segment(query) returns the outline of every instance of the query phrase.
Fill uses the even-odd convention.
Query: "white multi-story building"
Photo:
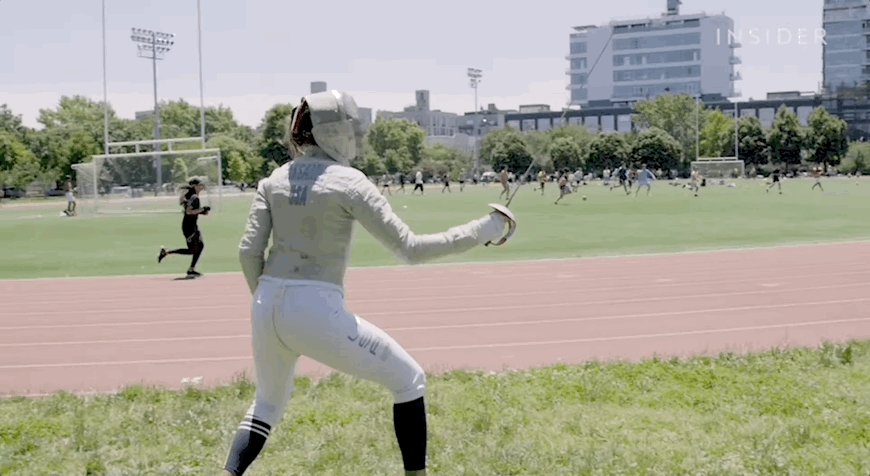
[[[823,25],[825,33],[825,42],[823,46],[823,87],[828,92],[837,92],[840,88],[870,85],[870,40],[867,39],[870,34],[870,0],[825,0],[823,10]]]
[[[668,12],[659,18],[618,21],[612,21],[608,25],[575,27],[575,32],[570,34],[569,74],[570,78],[570,101],[571,105],[604,106],[611,104],[625,104],[652,98],[664,94],[686,94],[713,99],[739,96],[733,83],[741,78],[734,68],[740,62],[733,50],[740,46],[735,33],[733,20],[725,15],[679,15],[679,0],[668,0]]]

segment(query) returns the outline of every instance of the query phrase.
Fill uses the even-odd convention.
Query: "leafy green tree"
[[[595,138],[590,145],[590,149],[586,163],[586,167],[592,170],[600,171],[606,168],[613,169],[627,163],[630,157],[631,148],[624,134],[620,133],[602,133]]]
[[[637,140],[633,145],[630,156],[637,166],[645,164],[652,169],[660,168],[664,170],[670,170],[678,167],[681,151],[680,144],[665,131],[657,128],[650,128],[639,135]]]
[[[704,157],[734,157],[734,151],[735,131],[733,118],[726,115],[717,109],[707,113],[707,115],[704,127],[700,132],[700,154]]]
[[[789,108],[784,105],[777,110],[773,125],[768,134],[768,143],[770,147],[771,155],[771,160],[775,163],[780,163],[784,164],[787,172],[790,165],[797,165],[801,163],[804,140],[804,132],[796,114]]]
[[[767,142],[767,137],[759,119],[753,116],[749,116],[740,119],[738,127],[739,131],[739,159],[743,160],[745,165],[749,167],[766,165],[769,161],[769,148]]]
[[[0,133],[0,181],[4,186],[21,187],[25,187],[37,179],[40,174],[40,167],[37,159],[21,140],[11,133],[4,131]]]
[[[663,130],[677,140],[681,147],[680,157],[687,163],[694,159],[696,154],[697,135],[696,122],[699,128],[704,128],[706,112],[702,104],[698,104],[695,98],[687,95],[661,95],[652,100],[642,101],[637,105],[634,119],[640,128],[648,128],[655,127]]]
[[[813,161],[823,165],[826,172],[828,165],[838,165],[849,150],[848,129],[846,122],[830,114],[823,108],[818,108],[811,113],[808,119],[808,128],[806,132],[806,145]]]
[[[260,156],[266,160],[281,164],[293,160],[288,149],[288,143],[287,137],[289,125],[294,108],[291,104],[277,104],[266,112],[260,127],[261,131],[258,141],[258,148]]]
[[[568,169],[573,171],[583,166],[582,155],[582,150],[578,144],[569,137],[556,137],[550,147],[550,155],[554,169],[559,170]]]
[[[532,164],[533,158],[521,136],[517,134],[513,134],[504,136],[501,141],[496,143],[487,158],[489,162],[496,171],[505,168],[509,171],[519,174],[522,173]]]
[[[418,125],[404,120],[378,119],[370,128],[367,134],[367,139],[372,148],[377,155],[387,160],[387,167],[391,172],[405,169],[390,169],[390,158],[387,151],[401,151],[402,160],[394,160],[394,166],[405,166],[409,160],[412,166],[418,163],[423,157],[424,143],[426,135],[424,130]]]

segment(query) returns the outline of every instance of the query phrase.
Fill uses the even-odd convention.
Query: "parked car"
[[[25,190],[19,188],[9,187],[7,188],[3,188],[3,198],[22,198],[26,196]]]

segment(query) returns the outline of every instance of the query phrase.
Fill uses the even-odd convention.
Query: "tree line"
[[[630,132],[591,132],[584,127],[572,125],[548,130],[521,133],[515,129],[507,128],[488,134],[482,141],[481,160],[496,169],[506,168],[515,172],[525,171],[534,161],[536,168],[547,171],[574,170],[600,171],[606,168],[612,169],[623,164],[647,164],[650,168],[687,174],[695,157],[735,157],[735,119],[720,110],[705,108],[690,97],[670,95],[641,102],[637,105],[633,119],[636,129]],[[737,145],[740,159],[744,161],[747,170],[781,167],[787,171],[804,164],[814,164],[821,167],[837,166],[851,154],[846,122],[817,107],[809,116],[807,126],[803,126],[795,112],[783,105],[777,111],[771,128],[764,128],[757,117],[741,117],[737,124]],[[844,163],[843,172],[866,171],[870,156],[863,153]]]
[[[686,173],[698,147],[702,157],[734,156],[734,119],[718,110],[705,108],[687,96],[663,96],[637,104],[633,120],[638,130],[624,133],[595,133],[575,124],[542,132],[525,132],[507,128],[488,133],[480,143],[481,162],[497,170],[504,168],[519,174],[533,164],[546,171],[585,169],[592,172],[630,163]],[[73,173],[72,165],[92,160],[90,156],[103,153],[103,104],[81,96],[63,96],[55,108],[40,110],[37,118],[40,128],[24,127],[21,117],[4,105],[0,105],[0,186],[24,187],[37,181],[49,189]],[[850,153],[846,123],[819,107],[809,117],[807,126],[802,126],[794,112],[783,105],[777,112],[772,127],[765,129],[756,117],[741,117],[737,125],[739,136],[739,155],[748,168],[769,166],[791,168],[810,162],[825,167],[838,165],[846,157],[846,167],[867,172],[870,167],[870,150]],[[221,149],[223,176],[236,183],[254,183],[291,158],[286,147],[287,125],[294,109],[292,104],[277,104],[267,111],[257,129],[238,123],[230,109],[222,106],[205,108],[207,147]],[[368,129],[363,152],[353,164],[370,176],[408,174],[421,170],[426,177],[450,175],[453,179],[472,173],[472,157],[466,152],[443,145],[428,145],[424,130],[415,123],[399,120],[378,120]],[[200,134],[199,109],[183,100],[161,103],[161,138],[194,137]],[[110,142],[153,138],[154,117],[136,120],[121,118],[109,107]],[[696,136],[696,121],[700,130],[700,141]]]

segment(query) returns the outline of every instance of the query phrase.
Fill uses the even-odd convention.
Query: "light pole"
[[[473,135],[474,133],[473,143],[474,167],[475,173],[478,173],[480,168],[480,162],[478,142],[479,142],[479,118],[477,117],[478,111],[478,86],[482,79],[482,70],[480,69],[468,67],[467,70],[467,75],[470,81],[471,88],[474,89],[474,126]]]
[[[203,92],[203,80],[202,57],[202,31],[201,8],[201,0],[197,0],[198,37],[199,76],[200,96],[200,101],[201,105],[200,110],[200,129],[201,133],[202,147],[205,148],[206,141],[205,132],[205,116]]]
[[[701,92],[695,97],[695,160],[701,160]]]
[[[138,57],[152,60],[153,84],[154,98],[155,140],[161,140],[161,124],[157,92],[157,60],[164,58],[165,54],[169,52],[174,44],[174,34],[155,31],[137,28],[132,28],[131,39],[138,45]],[[162,158],[157,155],[157,188],[158,194],[162,187]],[[159,141],[155,146],[160,147]]]
[[[104,117],[104,154],[109,155],[109,119],[107,95],[107,77],[106,64],[107,60],[106,43],[106,5],[105,0],[102,0],[102,57],[103,79],[103,93],[104,103],[103,107]]]
[[[734,110],[735,126],[735,160],[739,160],[739,105],[736,100],[734,104],[735,108]]]

